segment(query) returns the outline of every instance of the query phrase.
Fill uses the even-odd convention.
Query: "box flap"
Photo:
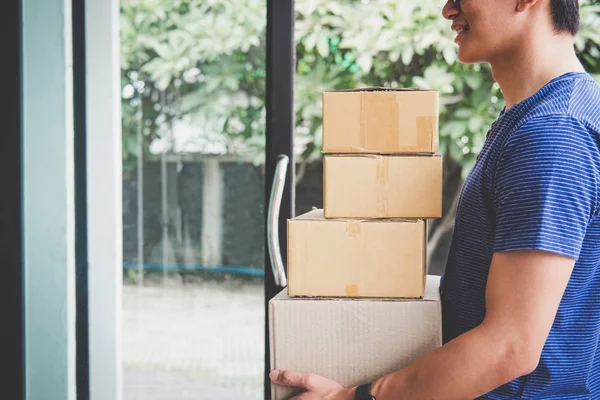
[[[440,283],[440,276],[430,275],[426,275],[426,284],[424,297],[421,299],[412,299],[396,298],[392,299],[382,298],[355,298],[333,297],[318,297],[302,298],[302,301],[362,301],[360,302],[369,301],[401,301],[408,302],[406,301],[418,302],[427,301],[440,302],[441,299],[439,291]],[[280,301],[297,301],[298,299],[289,296],[287,288],[285,288],[272,298],[269,303]]]
[[[439,92],[436,90],[425,89],[415,88],[401,88],[379,87],[364,87],[362,88],[347,89],[331,90],[327,91],[324,93],[355,92],[398,92],[409,91],[430,92]]]
[[[377,219],[361,218],[337,218],[333,219],[325,218],[323,209],[313,209],[313,210],[295,217],[287,221],[325,221],[333,223],[345,223],[349,221],[365,223],[386,223],[393,222],[412,223],[416,223],[424,220],[420,219],[398,218],[387,218],[389,219],[381,218]]]
[[[383,154],[361,153],[350,153],[346,154],[336,153],[328,154],[327,153],[326,158],[371,158],[375,159],[390,158],[400,158],[398,157],[407,158],[420,158],[424,157],[435,158],[439,158],[443,157],[439,154],[421,153],[393,154]]]
[[[310,211],[301,215],[297,216],[291,220],[324,220],[324,214],[323,209],[314,209]]]

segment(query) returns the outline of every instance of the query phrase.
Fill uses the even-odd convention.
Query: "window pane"
[[[221,1],[161,0],[121,0],[122,107],[123,119],[123,256],[124,260],[123,311],[124,400],[192,399],[228,399],[257,400],[263,398],[264,342],[264,117],[266,0]]]

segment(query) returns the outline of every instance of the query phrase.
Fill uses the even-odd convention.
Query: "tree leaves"
[[[487,65],[462,65],[457,60],[457,50],[449,22],[440,17],[441,3],[436,0],[408,0],[363,2],[354,0],[296,0],[296,50],[297,72],[295,92],[298,143],[304,143],[303,158],[319,155],[321,127],[321,93],[326,90],[365,86],[410,86],[440,90],[440,151],[461,162],[467,171],[483,145],[487,130],[502,108],[503,100]],[[260,160],[264,151],[264,117],[266,46],[266,0],[128,0],[121,3],[121,33],[122,83],[128,94],[133,87],[143,89],[144,129],[151,132],[144,137],[153,138],[163,122],[188,118],[200,122],[198,131],[229,144],[229,151],[250,151]],[[575,42],[576,49],[589,71],[600,77],[600,6],[587,0],[580,0],[581,30]],[[124,158],[133,157],[137,151],[135,115],[140,99],[140,95],[123,98]]]
[[[411,63],[414,55],[414,47],[409,44],[407,44],[402,51],[402,60],[403,64],[407,66]]]
[[[457,58],[457,53],[455,49],[448,47],[443,50],[443,56],[446,62],[450,65],[454,64],[456,62]]]

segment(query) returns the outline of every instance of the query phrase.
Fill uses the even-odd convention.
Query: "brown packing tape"
[[[355,237],[360,236],[361,232],[361,222],[357,220],[346,221],[346,230],[347,234],[351,237]]]
[[[365,100],[366,92],[360,92],[360,111],[359,109],[360,115],[359,138],[359,144],[360,150],[367,149],[367,140],[366,117],[366,113]]]
[[[389,177],[389,169],[390,157],[376,156],[376,180],[377,184],[376,201],[376,212],[379,217],[385,217],[389,215],[388,206],[389,202],[386,193],[386,187]]]
[[[396,107],[393,109],[395,113],[394,118],[395,125],[393,131],[389,133],[391,135],[386,138],[388,142],[392,142],[390,144],[391,148],[398,150],[400,149],[402,140],[401,131],[401,110],[397,101],[398,97],[396,95]]]
[[[400,148],[400,140],[401,138],[399,134],[401,118],[397,100],[395,105],[393,104],[393,100],[389,98],[394,93],[385,93],[385,99],[384,103],[380,105],[376,105],[376,107],[386,111],[389,116],[381,117],[382,118],[389,118],[393,122],[384,129],[381,136],[375,141],[375,145],[373,147],[389,148],[398,151]],[[374,130],[372,134],[376,135],[380,133]],[[397,99],[397,96],[393,96]],[[376,121],[380,123],[382,121]]]
[[[359,293],[358,285],[347,285],[345,288],[345,293],[347,297],[358,297]]]
[[[434,117],[435,122],[434,123],[434,133],[432,141],[431,152],[436,154],[439,150],[439,119],[438,117]]]
[[[378,183],[382,183],[384,184],[388,182],[389,176],[389,163],[390,157],[376,156],[376,179]]]
[[[414,113],[414,109],[408,106],[406,99],[402,93],[397,93],[396,98],[397,114],[396,119],[397,123],[398,147],[402,146],[405,147],[413,147],[417,145],[418,139],[418,123],[413,119]]]
[[[361,151],[375,153],[397,151],[400,149],[400,143],[399,130],[401,119],[398,104],[394,102],[395,94],[390,92],[360,92],[360,116],[359,139],[359,146]]]
[[[389,215],[389,200],[387,195],[380,193],[378,193],[376,199],[377,205],[376,212],[378,217],[388,217]]]
[[[437,117],[433,116],[416,116],[416,132],[419,138],[432,138],[428,145],[433,152],[438,146]]]

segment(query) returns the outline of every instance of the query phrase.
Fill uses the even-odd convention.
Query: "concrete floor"
[[[226,389],[220,389],[209,385],[205,385],[183,378],[179,378],[168,374],[164,374],[148,372],[139,372],[125,371],[124,378],[124,399],[127,400],[194,400],[259,400],[259,397],[242,394],[234,390]]]
[[[165,285],[159,280],[146,279],[144,287],[126,284],[123,289],[124,383],[124,400],[182,400],[189,399],[234,400],[258,400],[263,398],[264,338],[264,310],[262,281],[234,280],[222,282],[197,280],[183,284],[180,279],[170,279]]]

